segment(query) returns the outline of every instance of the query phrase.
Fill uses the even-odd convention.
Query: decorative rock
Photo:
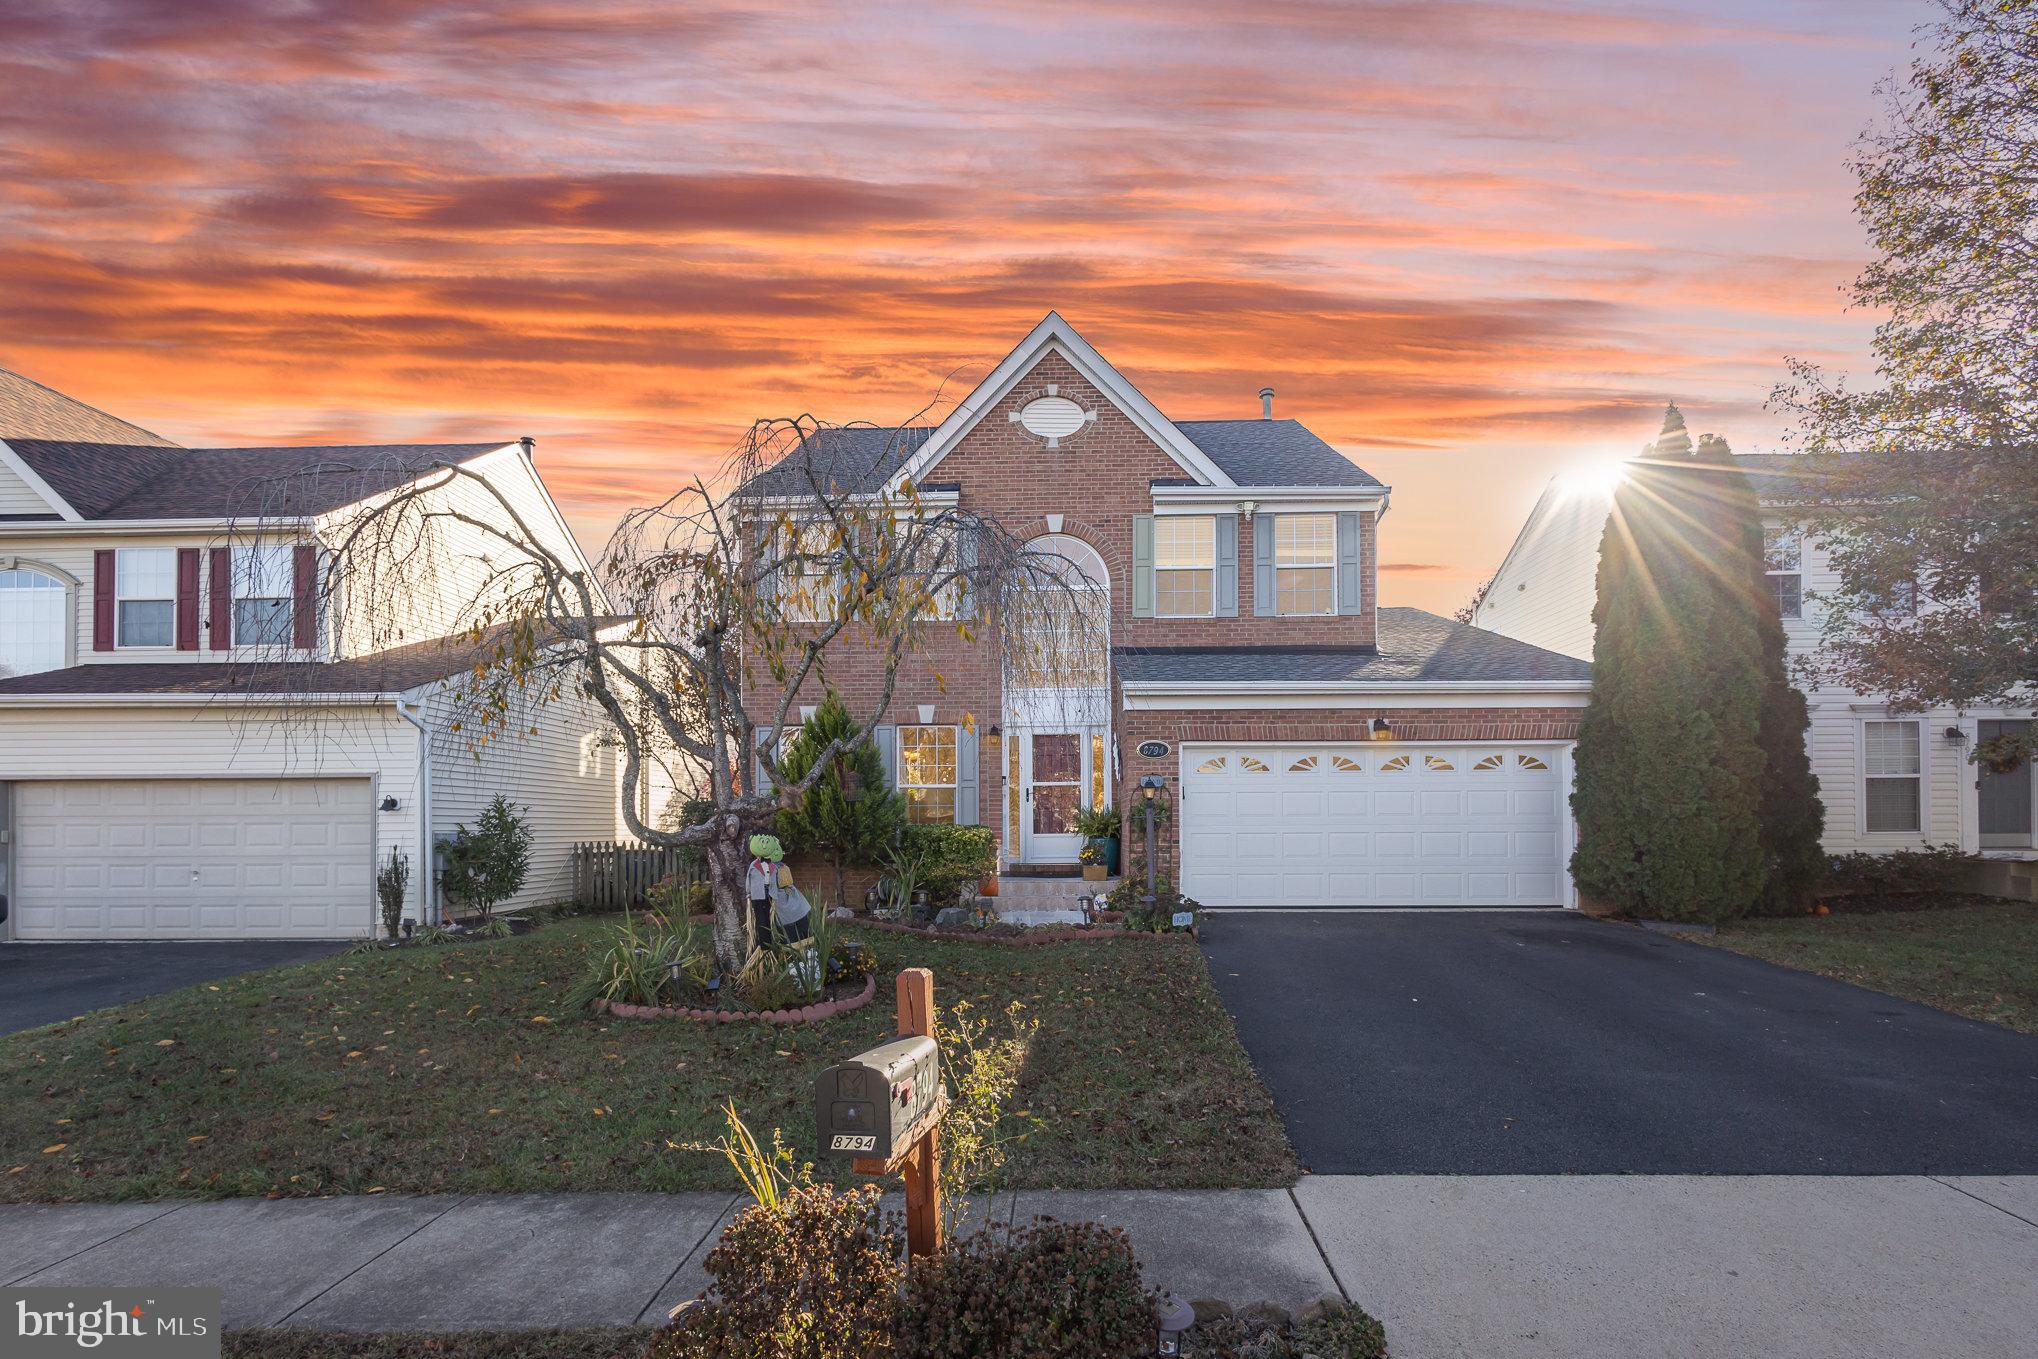
[[[1194,1312],[1198,1324],[1233,1316],[1233,1308],[1221,1299],[1192,1299],[1190,1305]]]
[[[967,925],[969,918],[969,912],[960,906],[943,907],[936,914],[932,923],[937,928]]]

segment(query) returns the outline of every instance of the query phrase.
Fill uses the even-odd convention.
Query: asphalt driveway
[[[2038,1174],[2038,1039],[1837,982],[1636,928],[1555,912],[1217,913],[1206,917],[1202,941],[1218,989],[1258,1070],[1272,1091],[1302,1162],[1317,1174]]]
[[[338,953],[348,945],[337,941],[261,941],[177,942],[0,943],[0,1035],[73,1018],[86,1012],[238,973],[306,961]]]

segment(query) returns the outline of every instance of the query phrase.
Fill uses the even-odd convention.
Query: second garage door
[[[15,933],[23,939],[343,937],[368,933],[372,924],[370,791],[365,779],[291,780],[34,781],[15,783],[16,876]]]
[[[1381,744],[1182,746],[1182,892],[1208,906],[1466,905],[1511,906],[1561,904],[1562,791],[1558,748],[1546,746]]]

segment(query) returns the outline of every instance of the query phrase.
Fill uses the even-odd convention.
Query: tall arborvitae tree
[[[841,697],[831,689],[811,717],[805,720],[780,761],[780,775],[791,784],[803,781],[823,752],[840,746],[830,768],[808,785],[802,797],[777,812],[776,829],[788,852],[815,851],[827,857],[835,871],[835,905],[845,905],[846,869],[852,863],[871,863],[892,840],[905,820],[903,800],[889,785],[878,750],[852,719]]]
[[[1759,734],[1764,691],[1759,629],[1746,601],[1746,584],[1759,569],[1742,533],[1717,530],[1707,476],[1697,468],[1682,415],[1670,407],[1662,436],[1638,461],[1617,493],[1602,544],[1595,612],[1594,694],[1580,727],[1573,800],[1580,840],[1571,865],[1581,892],[1633,913],[1668,919],[1714,921],[1745,914],[1761,899],[1767,877],[1758,819],[1759,788],[1766,767]]]
[[[1734,461],[1726,439],[1710,435],[1702,437],[1694,456],[1704,478],[1708,518],[1722,539],[1738,536],[1745,571],[1741,604],[1755,623],[1759,639],[1762,693],[1758,742],[1765,758],[1757,802],[1766,881],[1757,909],[1770,914],[1794,913],[1807,906],[1827,871],[1821,841],[1825,814],[1805,739],[1811,721],[1805,695],[1792,683],[1787,664],[1787,642],[1776,599],[1765,570],[1765,544],[1759,497]]]

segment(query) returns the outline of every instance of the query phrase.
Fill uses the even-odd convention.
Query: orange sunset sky
[[[1783,426],[1763,406],[1790,353],[1862,373],[1872,316],[1846,310],[1840,289],[1866,258],[1843,159],[1931,7],[1920,0],[1731,0],[1664,4],[1143,0],[928,5],[529,0],[450,6],[398,0],[0,0],[0,362],[187,444],[538,438],[538,463],[591,547],[622,512],[722,457],[752,417],[793,413],[894,423],[978,377],[1049,308],[1058,309],[1173,417],[1256,416],[1258,387],[1396,490],[1382,537],[1382,602],[1451,610],[1492,569],[1551,474],[1633,451],[1654,434],[1666,398],[1743,451],[1778,448]]]

